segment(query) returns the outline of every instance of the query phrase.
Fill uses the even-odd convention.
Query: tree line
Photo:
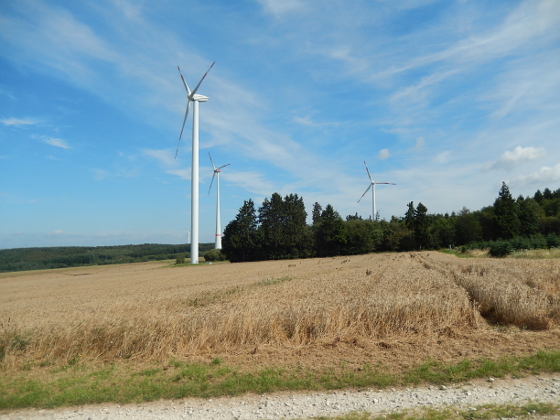
[[[554,192],[547,188],[543,191],[538,190],[533,196],[513,198],[506,183],[503,183],[494,204],[473,212],[465,207],[457,213],[430,214],[425,204],[409,202],[403,217],[393,216],[390,220],[364,219],[356,214],[343,217],[329,204],[323,208],[318,202],[314,203],[311,216],[311,224],[307,223],[307,214],[303,199],[296,194],[282,196],[277,193],[265,199],[258,210],[251,199],[245,200],[236,217],[224,229],[222,253],[232,262],[319,257],[360,254],[372,252],[405,251],[465,246],[486,248],[496,242],[511,241],[522,244],[537,244],[541,247],[560,246],[560,188]]]
[[[139,245],[106,246],[92,247],[49,247],[17,248],[0,250],[0,272],[7,272],[93,265],[115,264],[156,260],[175,259],[179,257],[190,257],[190,245],[186,244],[177,245],[159,244],[143,244]],[[201,244],[198,251],[202,253],[213,249],[213,244]]]

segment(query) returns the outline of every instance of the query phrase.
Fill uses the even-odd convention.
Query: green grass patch
[[[94,368],[81,361],[61,367],[35,365],[29,370],[15,370],[9,374],[5,371],[0,377],[0,409],[9,409],[31,407],[58,407],[108,402],[125,403],[192,397],[204,398],[237,395],[248,393],[266,393],[278,391],[325,390],[352,388],[379,388],[425,384],[444,384],[464,382],[475,378],[512,376],[521,377],[528,374],[560,372],[560,352],[540,352],[524,358],[506,357],[495,360],[464,360],[451,365],[432,360],[398,374],[389,375],[382,365],[372,366],[365,364],[359,368],[344,365],[321,371],[298,368],[262,368],[247,372],[225,365],[219,357],[206,364],[191,364],[171,359],[166,366],[159,365],[135,370],[134,365],[130,363],[104,365],[100,368]]]

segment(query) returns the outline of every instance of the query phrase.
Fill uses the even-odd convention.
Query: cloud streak
[[[46,144],[59,148],[65,149],[69,149],[71,148],[67,143],[66,141],[58,138],[48,138],[43,140]]]
[[[3,124],[7,126],[14,126],[18,127],[23,126],[29,126],[36,125],[37,121],[33,119],[28,118],[18,119],[20,118],[15,118],[11,117],[13,118],[9,118],[1,119],[0,122]]]

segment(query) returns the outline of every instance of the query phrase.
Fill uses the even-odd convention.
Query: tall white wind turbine
[[[358,201],[358,204],[361,200],[370,189],[372,189],[372,221],[376,221],[376,206],[375,187],[377,184],[396,185],[395,183],[381,182],[373,181],[366,163],[364,160],[364,164],[370,181],[370,184],[362,195]]]
[[[202,82],[215,63],[214,61],[210,67],[200,80],[194,89],[191,91],[180,70],[179,66],[177,66],[178,70],[187,93],[187,103],[186,110],[177,146],[175,157],[176,159],[179,148],[179,145],[185,124],[189,111],[190,103],[193,102],[193,118],[192,141],[191,193],[191,264],[198,264],[199,258],[198,259],[199,236],[198,228],[199,220],[199,102],[207,102],[209,98],[207,96],[196,94],[196,93]]]
[[[215,249],[222,250],[221,234],[220,213],[220,175],[221,169],[225,167],[231,165],[229,164],[223,165],[217,168],[215,166],[211,157],[210,153],[208,153],[213,169],[213,174],[211,182],[209,187],[208,194],[209,196],[214,179],[216,177],[217,185],[216,183],[217,191],[216,216],[216,224],[215,245]]]

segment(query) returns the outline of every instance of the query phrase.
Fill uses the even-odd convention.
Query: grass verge
[[[189,364],[174,360],[165,365],[154,365],[140,370],[132,364],[114,364],[94,367],[82,362],[55,367],[36,365],[8,375],[4,371],[0,378],[0,410],[31,407],[48,408],[109,402],[122,404],[126,403],[190,397],[200,397],[205,398],[238,395],[250,392],[265,393],[286,390],[292,391],[374,387],[378,388],[424,384],[440,384],[458,383],[476,378],[509,376],[518,377],[531,374],[560,372],[560,352],[539,352],[531,356],[521,358],[507,357],[495,360],[462,361],[451,366],[431,360],[400,374],[388,375],[382,366],[363,365],[360,369],[350,369],[342,365],[323,372],[300,369],[263,368],[252,372],[242,372],[232,367],[224,366],[219,357],[207,364]]]

